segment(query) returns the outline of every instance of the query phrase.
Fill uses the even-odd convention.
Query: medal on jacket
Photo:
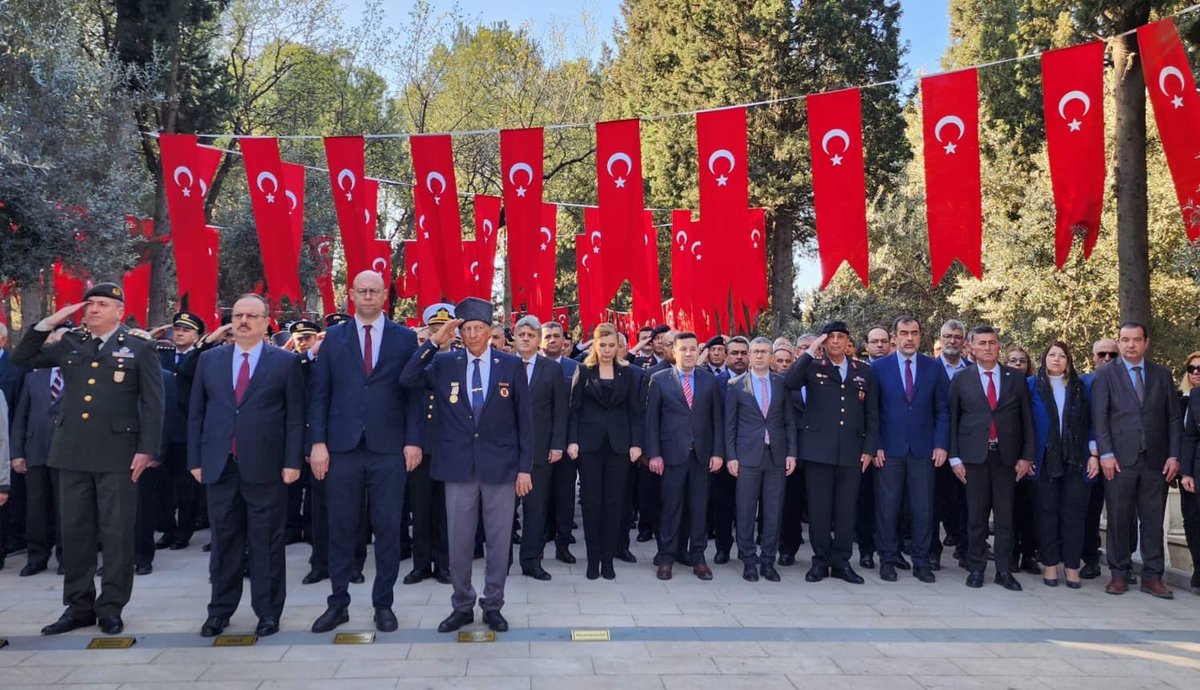
[[[459,382],[455,381],[451,383],[451,388],[449,398],[449,402],[452,404],[456,404],[458,401],[459,386],[460,386]]]
[[[115,383],[122,383],[125,379],[125,372],[122,370],[118,370],[114,372],[113,379]]]

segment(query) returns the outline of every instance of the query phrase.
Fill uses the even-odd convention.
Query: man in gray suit
[[[739,556],[744,566],[743,579],[752,582],[758,581],[759,575],[771,582],[781,581],[774,564],[778,548],[786,476],[795,472],[797,451],[793,408],[781,375],[770,370],[772,347],[768,339],[759,336],[750,343],[750,370],[730,380],[725,400],[725,430],[727,469],[736,479],[736,534]],[[760,500],[762,505],[761,556],[753,538]]]
[[[1162,583],[1164,564],[1163,520],[1167,497],[1167,486],[1179,472],[1182,429],[1180,407],[1175,398],[1172,375],[1169,370],[1145,358],[1150,342],[1145,325],[1128,321],[1120,329],[1118,344],[1121,360],[1096,370],[1092,386],[1092,420],[1102,470],[1106,479],[1105,498],[1108,517],[1107,557],[1112,577],[1105,591],[1116,596],[1129,590],[1128,576],[1131,572],[1131,524],[1135,518],[1140,520],[1140,539],[1143,568],[1141,591],[1170,600],[1174,593]]]

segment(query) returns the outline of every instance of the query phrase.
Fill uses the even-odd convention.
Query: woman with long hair
[[[1186,360],[1184,374],[1180,384],[1180,397],[1184,415],[1184,428],[1183,449],[1181,453],[1181,481],[1180,502],[1186,541],[1192,557],[1193,569],[1190,585],[1193,589],[1200,588],[1200,498],[1195,491],[1195,468],[1200,459],[1197,452],[1200,441],[1200,351],[1190,353]]]

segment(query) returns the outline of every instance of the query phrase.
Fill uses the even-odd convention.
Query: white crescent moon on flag
[[[553,240],[553,236],[550,230],[546,227],[541,227],[540,231],[543,235],[548,243]]]
[[[178,187],[191,187],[194,183],[194,178],[190,169],[186,166],[178,166],[174,171],[173,178]],[[181,175],[186,175],[189,181],[186,186],[179,183],[179,179]]]
[[[482,223],[482,228],[484,232],[485,237],[489,237],[493,234],[494,230],[493,224],[490,219],[485,219]]]
[[[956,139],[961,140],[965,132],[965,126],[962,119],[954,115],[947,115],[939,120],[935,127],[935,137],[937,141],[942,142],[941,133],[942,128],[948,124],[954,125],[958,128],[959,133]]]
[[[714,168],[716,161],[723,159],[727,160],[729,164],[729,170],[726,172],[732,172],[735,166],[735,159],[732,153],[726,149],[720,149],[713,152],[708,159],[708,168],[711,173],[716,174]]]
[[[1082,103],[1084,108],[1081,117],[1086,115],[1090,110],[1090,97],[1082,91],[1074,90],[1066,93],[1060,100],[1058,106],[1058,110],[1061,118],[1066,120],[1065,111],[1066,105],[1072,101],[1076,100]]]
[[[830,153],[827,147],[829,142],[833,139],[842,139],[844,146],[843,153],[849,149],[850,145],[850,139],[847,132],[839,128],[828,131],[822,138],[822,149],[826,154]]]
[[[1158,79],[1160,90],[1164,95],[1170,95],[1166,88],[1166,77],[1175,77],[1179,82],[1181,89],[1185,86],[1185,81],[1182,73],[1179,68],[1172,66],[1167,66],[1160,71]]]
[[[584,268],[590,271],[590,269],[587,264],[587,261],[591,254],[584,253],[580,260],[581,263]]]
[[[323,241],[317,244],[317,250],[319,254],[328,254],[330,242],[328,241]]]
[[[364,208],[364,224],[369,224],[371,221],[371,214],[370,209]]]
[[[521,161],[511,166],[508,173],[508,178],[510,183],[516,184],[515,175],[518,172],[525,172],[527,176],[527,180],[525,184],[531,184],[533,176],[533,171],[530,165]]]
[[[473,276],[478,274],[480,262],[478,261],[473,261],[470,265],[469,271]]]
[[[387,267],[387,260],[382,257],[378,257],[373,260],[372,265],[372,269],[378,273],[382,274],[386,271]]]
[[[356,185],[356,177],[351,170],[344,168],[338,173],[337,182],[339,188],[344,191],[350,191],[354,189]],[[348,186],[344,184],[348,179]]]
[[[208,189],[207,185],[203,179],[199,179],[199,185],[202,198],[207,196]]]
[[[757,229],[753,229],[750,236],[753,242],[757,243],[761,238],[762,233]]]
[[[601,232],[597,230],[590,233],[589,237],[591,244],[595,247],[599,246],[600,242],[602,238]]]
[[[695,241],[691,246],[691,253],[695,258],[699,259],[701,258],[697,251],[703,243],[700,241]]]
[[[606,164],[606,168],[609,175],[611,178],[613,175],[613,164],[616,162],[624,162],[626,166],[626,175],[630,174],[632,170],[632,162],[630,156],[623,152],[619,152],[611,155],[608,159]]]
[[[425,230],[424,226],[426,217],[424,214],[420,214],[417,224],[419,229],[423,231]]]
[[[426,186],[428,191],[433,194],[439,194],[444,193],[446,186],[446,181],[443,175],[436,171],[431,171],[426,178]],[[441,189],[435,192],[431,185],[436,181],[441,184]]]
[[[416,276],[418,272],[419,262],[413,262],[411,269],[411,273],[415,276]]]
[[[259,191],[266,193],[273,193],[278,191],[278,182],[276,177],[273,173],[266,171],[259,173],[256,179],[256,185]],[[269,192],[263,188],[263,183],[268,180],[272,183],[273,189]]]
[[[675,235],[675,239],[678,243],[682,251],[686,247],[688,240],[688,236],[686,230],[678,230]]]
[[[292,191],[288,190],[285,192],[285,196],[289,199],[290,203],[290,207],[289,211],[293,211],[297,208],[298,202],[296,195]]]

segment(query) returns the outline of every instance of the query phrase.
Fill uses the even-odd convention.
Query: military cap
[[[205,330],[204,321],[196,314],[184,311],[180,311],[173,316],[173,326],[177,328],[188,328],[193,330],[202,335]]]
[[[835,332],[840,332],[849,335],[848,327],[844,321],[834,320],[826,323],[821,330],[821,335],[828,335]]]
[[[122,288],[114,283],[108,282],[103,282],[95,285],[86,292],[84,296],[84,301],[96,297],[101,297],[115,300],[124,303],[124,292]]]
[[[651,332],[651,339],[652,339],[662,334],[668,333],[671,329],[668,325],[664,324],[660,324],[654,327]]]
[[[293,335],[301,334],[308,335],[316,334],[320,331],[320,327],[315,322],[305,319],[300,319],[290,323],[287,330]]]
[[[492,323],[493,311],[492,305],[489,301],[474,297],[468,297],[458,303],[455,310],[456,318],[461,319],[465,322],[476,321],[481,321],[489,325]]]
[[[456,311],[454,305],[446,303],[436,303],[427,307],[422,314],[422,319],[423,323],[429,326],[438,325],[445,323],[455,318]]]
[[[338,312],[326,315],[324,318],[325,327],[329,328],[345,322],[351,320],[352,317],[348,314]]]
[[[709,339],[705,344],[705,348],[711,348],[715,346],[725,346],[726,342],[723,336],[717,335]]]

